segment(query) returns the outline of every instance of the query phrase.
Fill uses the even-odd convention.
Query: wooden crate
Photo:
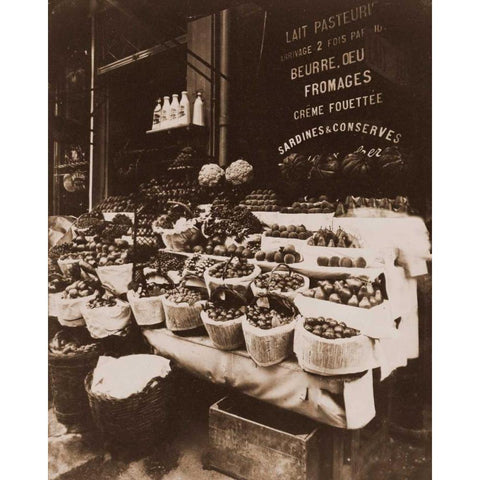
[[[225,397],[210,407],[209,416],[209,461],[210,467],[237,479],[246,480],[322,480],[328,478],[323,473],[322,463],[321,432],[319,425],[305,417],[286,411],[260,401],[243,397]]]

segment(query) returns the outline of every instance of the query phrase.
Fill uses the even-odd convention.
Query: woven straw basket
[[[200,314],[203,308],[204,302],[203,300],[195,303],[194,305],[190,305],[186,302],[182,303],[177,303],[169,301],[165,296],[162,296],[162,301],[165,313],[165,320],[167,328],[172,331],[182,331],[194,329],[203,325],[203,324]]]
[[[235,319],[222,322],[223,321],[217,321],[210,319],[205,311],[201,311],[201,318],[211,340],[215,347],[222,350],[233,350],[241,347],[244,343],[244,338],[242,330],[242,320],[246,319],[245,314]]]

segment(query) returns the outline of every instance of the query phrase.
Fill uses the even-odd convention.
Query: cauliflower
[[[239,159],[231,164],[226,170],[225,174],[226,180],[235,185],[239,185],[247,182],[252,178],[253,174],[253,166],[243,159]]]
[[[198,180],[200,185],[207,186],[214,186],[218,184],[221,180],[225,174],[223,170],[219,165],[212,163],[203,165],[199,173]]]

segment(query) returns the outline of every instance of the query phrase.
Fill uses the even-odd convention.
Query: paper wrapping
[[[128,284],[132,281],[133,269],[133,264],[131,263],[120,265],[115,265],[98,267],[96,270],[98,277],[102,284],[113,291],[117,296],[128,292]]]
[[[254,265],[254,270],[250,275],[238,278],[237,277],[224,279],[210,276],[208,268],[204,273],[204,277],[208,292],[209,296],[219,286],[224,285],[231,286],[234,290],[243,295],[245,295],[252,281],[261,273],[261,269],[258,265]]]
[[[128,303],[117,299],[117,304],[111,307],[105,306],[106,307],[89,308],[85,305],[82,306],[82,313],[88,330],[93,338],[98,339],[107,337],[113,335],[121,335],[123,330],[128,326],[131,321],[131,309]]]
[[[301,318],[296,324],[294,336],[294,351],[297,357],[299,364],[303,370],[314,374],[323,375],[339,375],[356,373],[371,369],[378,366],[378,362],[375,357],[374,350],[374,341],[363,335],[359,335],[352,337],[332,340],[323,338],[313,334],[304,328],[305,319]]]
[[[224,321],[216,321],[209,318],[207,312],[203,311],[201,313],[201,318],[212,342],[216,347],[222,350],[233,350],[243,346],[245,342],[242,329],[242,320],[247,318],[243,315],[235,319]]]
[[[130,289],[127,293],[127,299],[131,307],[133,314],[138,325],[143,326],[159,324],[165,322],[165,315],[161,296],[144,297],[142,298],[132,291]]]
[[[85,321],[82,313],[82,309],[84,305],[97,296],[98,292],[96,290],[92,295],[85,297],[79,297],[74,299],[66,298],[57,298],[57,314],[58,320],[61,325],[70,327],[85,326]]]
[[[200,301],[190,306],[187,302],[179,303],[172,302],[167,299],[165,295],[161,296],[165,314],[165,320],[167,328],[172,331],[182,331],[194,329],[202,325],[203,323],[200,314],[206,301]]]
[[[256,364],[262,367],[268,367],[279,363],[289,357],[293,352],[293,335],[296,319],[293,319],[290,323],[269,329],[260,329],[249,324],[246,316],[242,321],[242,327],[247,351]]]

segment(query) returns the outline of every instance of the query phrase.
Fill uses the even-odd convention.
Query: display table
[[[245,394],[306,416],[316,421],[340,428],[355,429],[365,426],[375,416],[372,371],[356,375],[329,377],[308,374],[301,369],[294,358],[268,368],[258,367],[250,358],[245,350],[237,350],[229,352],[221,351],[215,348],[208,337],[180,337],[163,328],[161,329],[144,329],[143,333],[146,339],[158,354],[173,360],[190,372],[213,383],[237,389]]]

